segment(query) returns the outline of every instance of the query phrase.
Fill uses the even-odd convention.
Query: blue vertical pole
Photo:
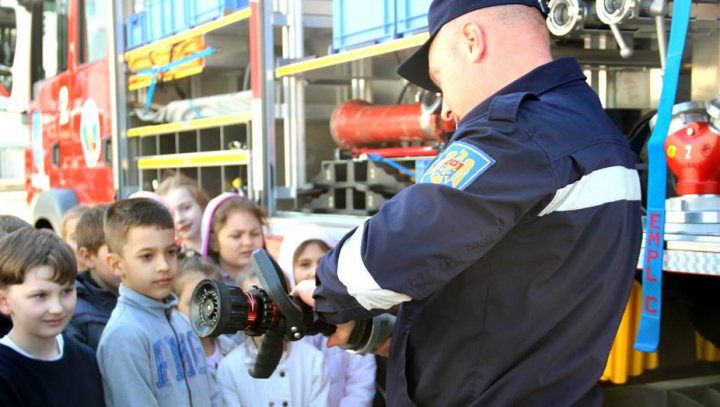
[[[678,80],[688,26],[691,4],[691,0],[675,0],[673,7],[673,15],[661,96],[657,116],[657,122],[648,144],[649,162],[649,172],[645,248],[643,262],[643,304],[641,320],[634,348],[644,352],[656,352],[659,343],[661,311],[665,213],[667,166],[664,144],[669,128],[676,97]]]

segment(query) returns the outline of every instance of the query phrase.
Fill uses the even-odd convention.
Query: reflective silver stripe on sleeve
[[[356,230],[350,238],[346,241],[341,249],[338,263],[337,274],[340,281],[347,289],[348,293],[352,296],[367,310],[378,309],[388,309],[400,303],[410,301],[412,298],[404,294],[397,293],[391,290],[382,289],[372,276],[363,263],[361,250],[364,233],[364,222]]]
[[[620,166],[615,166],[598,170],[584,176],[577,181],[558,190],[550,203],[538,216],[544,216],[554,212],[579,210],[594,207],[613,202],[622,201],[636,201],[641,199],[641,190],[639,177],[636,170]]]

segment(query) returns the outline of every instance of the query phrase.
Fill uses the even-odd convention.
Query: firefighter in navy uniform
[[[552,60],[544,20],[545,6],[536,0],[434,0],[429,9],[430,40],[400,67],[399,74],[424,88],[443,92],[443,116],[459,121],[447,148],[435,159],[416,185],[410,186],[381,207],[379,212],[349,234],[324,258],[317,271],[317,280],[300,285],[295,293],[314,306],[316,318],[340,326],[332,342],[342,341],[353,321],[376,315],[401,303],[390,346],[387,391],[389,407],[601,406],[603,397],[598,385],[633,282],[641,241],[640,186],[633,155],[623,137],[604,112],[575,58]]]

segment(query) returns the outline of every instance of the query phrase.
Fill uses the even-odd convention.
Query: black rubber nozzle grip
[[[273,373],[282,356],[284,349],[284,335],[281,329],[273,328],[265,333],[261,339],[261,345],[258,350],[258,354],[255,363],[248,373],[254,378],[265,379],[270,377]],[[251,340],[249,337],[247,340]]]

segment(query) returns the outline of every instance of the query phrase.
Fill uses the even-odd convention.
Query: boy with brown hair
[[[66,329],[65,334],[87,345],[96,351],[103,331],[117,302],[119,279],[107,263],[108,248],[105,242],[104,227],[104,217],[109,205],[101,204],[88,209],[80,218],[76,227],[76,232],[78,255],[86,269],[78,274],[76,282],[77,302],[73,317]]]
[[[0,238],[19,229],[32,226],[30,224],[18,217],[11,215],[0,215]],[[0,338],[4,337],[12,328],[12,323],[10,319],[4,315],[0,313]]]
[[[172,216],[162,205],[150,199],[139,198],[116,202],[109,207],[105,219],[105,236],[109,251],[108,263],[116,275],[121,278],[118,303],[101,337],[97,355],[102,374],[107,404],[114,407],[133,406],[203,407],[219,405],[219,401],[209,375],[199,338],[193,333],[189,321],[174,309],[178,302],[177,298],[171,291],[177,272],[177,247]]]
[[[76,264],[71,248],[51,231],[24,228],[0,238],[0,312],[11,317],[14,326],[8,335],[0,339],[0,399],[3,405],[56,407],[67,406],[104,406],[101,378],[95,358],[91,350],[70,338],[63,338],[62,331],[72,316],[76,298],[74,282],[76,275]]]

